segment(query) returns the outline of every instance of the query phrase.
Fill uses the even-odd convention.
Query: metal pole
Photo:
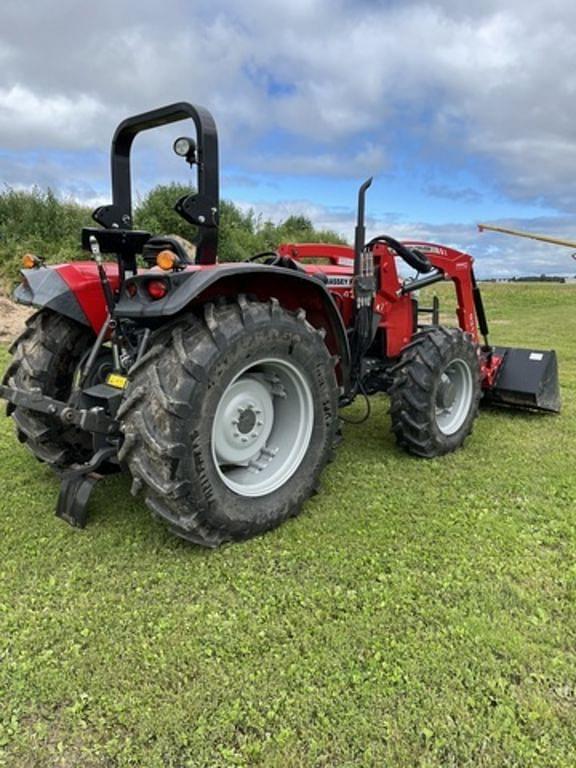
[[[540,241],[576,249],[576,241],[572,241],[548,236],[531,233],[513,229],[483,224],[478,224],[478,228],[479,232],[490,231]]]

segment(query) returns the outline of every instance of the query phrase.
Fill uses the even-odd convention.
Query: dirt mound
[[[8,344],[23,331],[27,319],[32,314],[34,310],[17,304],[6,297],[0,296],[0,343]]]

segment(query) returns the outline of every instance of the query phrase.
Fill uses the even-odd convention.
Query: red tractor
[[[131,473],[133,493],[144,491],[148,507],[180,537],[210,547],[263,532],[297,514],[314,490],[338,440],[339,410],[359,396],[383,391],[390,395],[392,428],[399,445],[411,454],[429,459],[458,449],[472,429],[481,400],[555,412],[560,408],[555,352],[491,347],[480,293],[469,255],[441,245],[398,241],[388,236],[365,239],[364,208],[369,179],[360,189],[354,247],[318,244],[284,244],[275,252],[257,254],[245,263],[217,264],[219,197],[217,131],[209,111],[187,103],[178,103],[124,120],[115,131],[111,151],[113,204],[99,208],[92,214],[99,226],[82,230],[82,244],[92,259],[52,267],[29,255],[15,299],[39,309],[11,350],[13,358],[0,389],[21,440],[35,456],[62,473],[57,515],[78,527],[85,525],[89,493],[98,478],[121,469]],[[196,139],[179,138],[173,149],[197,170],[197,192],[178,199],[174,208],[198,232],[193,245],[175,237],[132,229],[130,150],[139,132],[189,118],[195,123]],[[418,307],[417,290],[449,279],[455,284],[459,329],[440,326],[437,300],[431,310]],[[401,259],[417,272],[412,280],[402,280],[396,268]],[[103,254],[115,254],[116,262],[104,263]]]

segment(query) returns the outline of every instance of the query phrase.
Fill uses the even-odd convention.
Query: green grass
[[[52,516],[59,486],[55,477],[16,442],[8,419],[0,422],[0,766],[88,768],[218,766],[379,766],[574,767],[576,750],[576,346],[576,290],[569,286],[488,286],[485,291],[494,342],[558,349],[564,409],[559,417],[484,410],[464,450],[440,460],[420,461],[401,454],[392,443],[385,397],[376,399],[372,420],[361,426],[345,426],[345,442],[324,476],[323,492],[308,503],[302,516],[265,537],[212,552],[190,547],[171,537],[130,494],[126,478],[104,481],[94,493],[90,526],[76,532]]]

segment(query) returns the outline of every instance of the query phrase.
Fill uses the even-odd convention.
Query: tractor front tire
[[[394,380],[390,390],[390,412],[393,430],[398,445],[406,451],[419,457],[430,458],[440,456],[458,449],[472,430],[474,420],[478,414],[481,393],[480,366],[477,348],[470,336],[459,329],[439,326],[418,333],[404,352],[394,371]]]
[[[313,494],[334,445],[338,421],[337,410],[338,391],[333,358],[325,346],[322,334],[307,322],[304,311],[288,312],[274,299],[266,303],[250,301],[241,296],[234,302],[219,305],[205,304],[198,315],[188,314],[166,329],[160,330],[149,351],[130,372],[130,384],[118,415],[125,436],[119,459],[126,463],[134,479],[133,491],[145,490],[147,506],[178,536],[203,546],[216,547],[225,541],[245,539],[275,527],[299,513],[306,499]]]
[[[28,320],[26,329],[10,348],[13,358],[4,378],[4,384],[27,392],[38,391],[47,397],[66,402],[72,390],[75,371],[83,356],[94,342],[94,336],[90,329],[66,317],[47,309],[42,309]],[[60,420],[41,413],[9,405],[8,412],[15,423],[18,438],[39,460],[59,469],[65,468],[76,462],[83,462],[92,455],[90,438],[88,434],[72,426],[64,426]]]

